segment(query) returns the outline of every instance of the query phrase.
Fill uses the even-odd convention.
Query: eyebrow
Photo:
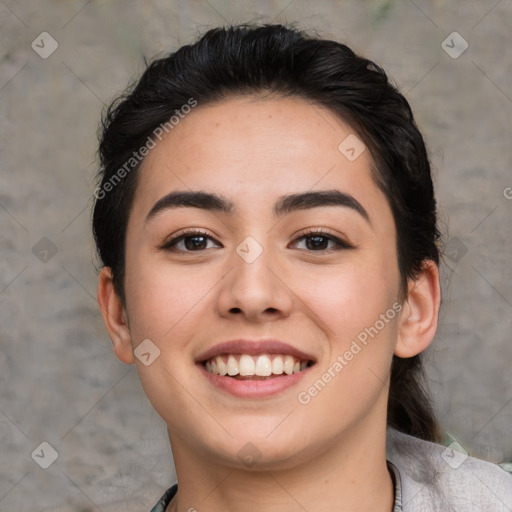
[[[372,225],[368,212],[354,197],[349,194],[334,189],[332,190],[313,191],[282,196],[275,204],[273,210],[274,217],[281,217],[294,211],[329,206],[339,206],[352,209],[361,215],[368,223]],[[200,191],[174,191],[164,196],[156,202],[146,216],[145,223],[161,212],[165,210],[183,207],[188,207],[223,213],[232,216],[235,211],[235,205],[225,197],[212,193]]]

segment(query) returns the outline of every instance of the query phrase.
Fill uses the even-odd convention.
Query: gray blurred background
[[[397,0],[349,1],[264,0],[251,2],[229,2],[225,0],[153,1],[46,0],[30,1],[0,0],[0,487],[0,511],[148,511],[175,478],[165,425],[152,409],[143,392],[134,367],[124,365],[115,358],[96,303],[96,270],[90,223],[97,132],[101,109],[144,70],[143,58],[169,51],[192,40],[210,27],[248,21],[296,23],[300,28],[315,29],[323,36],[342,41],[383,66],[410,101],[430,151],[447,251],[442,269],[444,301],[439,333],[428,353],[427,368],[439,416],[445,429],[472,455],[497,462],[512,461],[512,246],[511,220],[512,214],[512,0],[446,1]]]

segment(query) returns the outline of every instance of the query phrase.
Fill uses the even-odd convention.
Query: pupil
[[[201,236],[192,236],[194,237],[189,237],[185,240],[185,244],[188,250],[192,249],[203,248],[206,246],[205,239],[207,237]],[[201,238],[202,242],[196,243],[188,243],[192,240],[196,240]]]
[[[308,248],[311,248],[311,246],[315,248],[319,248],[320,246],[325,249],[325,242],[327,241],[326,237],[320,236],[313,236],[309,238],[308,243]],[[323,239],[324,243],[322,244],[320,241],[320,245],[318,242],[319,240],[322,241]],[[313,244],[309,243],[313,241],[314,241]]]

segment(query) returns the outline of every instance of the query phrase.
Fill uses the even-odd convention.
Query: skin
[[[349,347],[360,332],[373,325],[400,297],[395,225],[387,199],[371,178],[369,149],[351,163],[337,147],[354,130],[331,111],[298,98],[259,97],[238,97],[193,109],[145,158],[127,228],[126,255],[126,306],[122,305],[112,283],[110,268],[104,268],[99,276],[98,300],[117,358],[128,364],[135,363],[148,399],[167,424],[179,483],[179,494],[167,510],[250,511],[391,511],[395,495],[385,456],[386,412],[392,356],[412,357],[429,347],[437,327],[440,293],[438,267],[428,260],[421,275],[410,281],[401,311],[305,406],[297,400],[298,393],[308,389]],[[298,384],[272,397],[245,400],[222,392],[201,375],[194,363],[198,355],[218,343],[238,337],[279,339],[315,356],[316,363]],[[285,194],[336,189],[351,195],[368,211],[370,222],[350,207],[328,206],[295,211],[277,220],[271,213],[274,203]],[[176,190],[200,190],[220,194],[233,202],[237,212],[233,215],[185,207],[162,211],[145,224],[145,216],[162,196]],[[198,228],[210,235],[207,248],[193,251],[182,242],[174,253],[157,249],[165,240],[187,228]],[[354,247],[334,250],[314,248],[297,235],[304,228],[322,228]],[[148,367],[134,357],[133,350],[148,337],[162,352]],[[250,264],[240,257],[235,248],[249,235],[263,247],[263,253]],[[248,443],[255,445],[260,458],[256,464],[248,468],[236,455]]]

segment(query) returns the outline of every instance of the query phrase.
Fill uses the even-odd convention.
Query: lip
[[[294,356],[302,360],[307,360],[316,363],[316,358],[312,355],[304,352],[287,343],[272,339],[262,340],[236,339],[217,344],[201,354],[196,358],[196,362],[204,363],[207,360],[219,355],[228,354],[246,354],[250,355],[271,354],[281,354]]]
[[[196,360],[196,365],[209,382],[219,389],[240,398],[264,398],[274,396],[297,384],[311,369],[316,362],[316,358],[286,343],[276,340],[256,340],[238,339],[217,344],[200,355]],[[297,373],[291,375],[283,374],[264,380],[238,380],[228,376],[216,375],[206,370],[203,363],[213,357],[226,354],[246,354],[250,355],[271,354],[280,354],[291,355],[303,360],[312,361],[312,365]]]
[[[238,380],[231,377],[217,375],[207,371],[202,363],[198,362],[197,367],[210,382],[212,384],[218,388],[232,395],[242,398],[261,398],[272,397],[297,384],[311,368],[311,366],[295,374],[289,375],[284,374],[265,380]]]

